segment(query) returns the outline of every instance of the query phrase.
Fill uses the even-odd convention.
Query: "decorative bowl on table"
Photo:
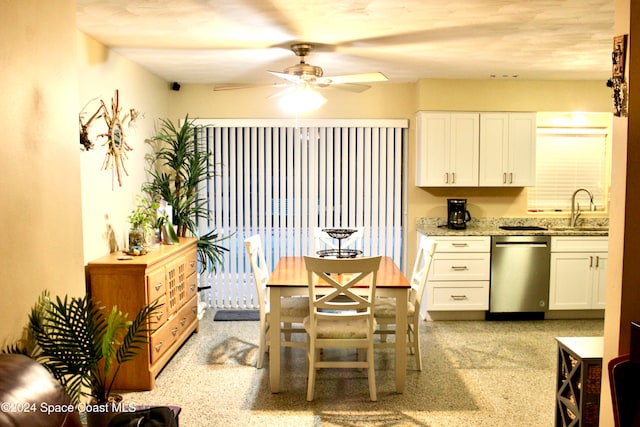
[[[331,237],[338,241],[338,249],[329,249],[321,250],[317,251],[317,255],[321,257],[351,258],[355,258],[357,256],[362,254],[362,251],[354,249],[341,249],[341,241],[346,238],[350,236],[358,230],[352,229],[329,228],[321,230]]]

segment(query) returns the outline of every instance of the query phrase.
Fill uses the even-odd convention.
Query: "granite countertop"
[[[574,236],[578,235],[591,236],[608,236],[608,218],[579,218],[575,228],[569,227],[569,218],[473,218],[467,224],[467,228],[459,230],[447,228],[447,218],[439,218],[429,217],[417,219],[417,228],[419,232],[431,236],[481,236],[504,235],[543,235],[560,236],[564,235]],[[498,227],[505,226],[537,226],[547,228],[540,230],[504,230]]]

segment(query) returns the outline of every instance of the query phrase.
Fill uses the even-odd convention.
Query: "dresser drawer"
[[[180,310],[176,316],[176,320],[179,330],[179,335],[183,334],[187,328],[193,324],[197,317],[197,298],[193,296]]]
[[[164,268],[159,268],[148,273],[146,277],[147,285],[147,289],[148,301],[151,302],[162,296],[166,294],[165,276],[165,272]]]
[[[489,281],[470,281],[468,282],[459,282],[455,283],[449,282],[432,282],[428,283],[428,291],[427,310],[432,311],[440,311],[488,310],[489,302]]]
[[[197,252],[194,253],[189,255],[185,257],[185,272],[186,276],[188,276],[196,273],[197,267]]]
[[[482,252],[490,252],[491,240],[489,236],[463,236],[459,237],[449,236],[434,236],[433,238],[437,243],[436,253],[449,253]]]
[[[197,275],[193,274],[187,278],[186,283],[186,299],[188,300],[194,296],[197,295],[198,288],[197,283]]]
[[[150,339],[151,363],[153,363],[172,347],[172,346],[179,336],[180,330],[178,319],[175,315],[161,327],[152,334]]]
[[[164,295],[157,300],[163,305],[150,317],[150,326],[152,330],[154,330],[162,326],[168,317],[168,313],[166,305],[166,297]]]
[[[428,281],[433,281],[489,280],[490,276],[490,253],[464,253],[460,254],[450,253],[436,253],[434,255],[430,269]]]

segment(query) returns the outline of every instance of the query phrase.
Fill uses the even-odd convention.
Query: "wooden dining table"
[[[280,389],[281,347],[281,322],[280,317],[281,297],[309,296],[307,270],[302,256],[288,256],[280,258],[267,283],[269,291],[270,309],[270,331],[269,374],[270,386],[272,393],[278,393]],[[410,284],[393,259],[383,255],[377,275],[376,296],[396,298],[396,308],[395,357],[395,378],[396,392],[400,393],[404,392],[406,380],[407,346],[406,341],[407,319],[407,302]]]

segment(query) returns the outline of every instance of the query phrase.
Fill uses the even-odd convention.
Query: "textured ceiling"
[[[322,0],[77,0],[77,24],[80,31],[89,35],[169,82],[224,84],[256,84],[275,83],[281,80],[266,71],[279,71],[299,61],[287,47],[294,41],[314,42],[319,45],[307,58],[308,63],[322,67],[326,76],[380,71],[393,82],[412,82],[422,78],[489,79],[493,75],[498,79],[606,79],[610,76],[614,13],[614,0]]]

